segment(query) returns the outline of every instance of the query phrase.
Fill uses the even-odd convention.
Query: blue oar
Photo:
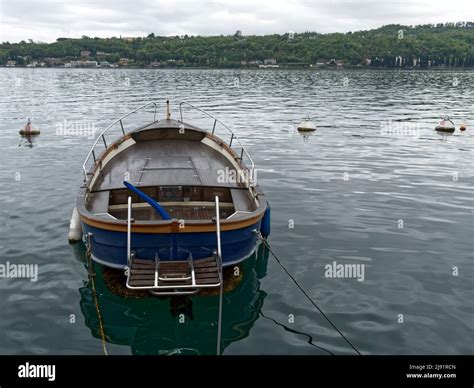
[[[136,194],[142,199],[151,205],[160,215],[164,220],[171,220],[171,218],[164,208],[156,201],[152,198],[144,193],[140,190],[131,184],[125,181],[122,183],[130,190]]]

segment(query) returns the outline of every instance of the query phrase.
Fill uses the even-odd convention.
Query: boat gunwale
[[[249,169],[238,155],[234,149],[222,139],[218,136],[202,129],[178,120],[171,120],[174,122],[180,124],[178,127],[174,126],[153,127],[153,125],[162,122],[171,121],[168,119],[161,119],[135,129],[123,135],[103,150],[87,174],[93,177],[97,174],[101,174],[102,163],[105,158],[122,143],[133,137],[134,134],[151,130],[156,130],[179,129],[181,125],[185,125],[185,130],[189,130],[204,133],[203,138],[208,138],[224,149],[232,156],[239,167],[245,171]],[[95,181],[90,178],[81,188],[77,197],[76,206],[82,221],[88,224],[93,224],[105,230],[120,229],[120,231],[127,226],[127,220],[121,220],[105,219],[100,216],[96,216],[86,208],[85,204],[86,196],[91,193],[100,192],[109,190],[97,190],[91,191],[89,186]],[[257,208],[253,211],[243,214],[233,219],[225,219],[221,220],[224,230],[238,229],[259,221],[263,216],[267,207],[267,203],[265,199],[265,194],[260,191],[258,185],[250,186],[236,187],[233,189],[242,190],[249,190],[254,200],[257,204]],[[176,230],[176,224],[179,224],[179,220],[175,218],[168,220],[155,220],[151,221],[143,220],[135,221],[132,226],[132,231],[139,229],[169,228],[170,232],[187,233],[192,232],[197,228],[207,228],[213,226],[215,231],[215,223],[211,220],[185,220],[185,224]],[[230,227],[233,225],[237,226],[234,228]],[[198,187],[208,187],[203,185]]]

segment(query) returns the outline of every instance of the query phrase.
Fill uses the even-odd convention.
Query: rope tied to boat
[[[259,230],[257,232],[257,236],[268,249],[276,261],[294,283],[309,301],[320,313],[330,324],[339,334],[344,340],[358,355],[363,355],[359,351],[334,323],[331,320],[322,310],[316,303],[309,295],[299,283],[291,274],[285,266],[272,250],[267,240],[262,235]]]
[[[94,303],[96,310],[98,318],[99,326],[99,331],[102,343],[103,353],[107,356],[108,354],[106,346],[106,338],[105,333],[102,316],[99,305],[98,301],[96,288],[95,283],[95,277],[96,275],[93,269],[92,262],[92,249],[90,241],[90,235],[87,235],[87,243],[86,254],[88,265],[88,274],[91,285],[93,295]]]

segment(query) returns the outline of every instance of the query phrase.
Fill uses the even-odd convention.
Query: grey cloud
[[[1,41],[16,41],[29,39],[45,41],[53,41],[59,37],[79,37],[83,35],[104,37],[111,36],[142,36],[152,32],[156,35],[174,35],[183,34],[198,35],[233,34],[238,28],[245,34],[262,34],[311,31],[324,32],[343,32],[375,28],[389,23],[415,24],[452,21],[461,21],[473,13],[468,0],[452,0],[448,2],[440,0],[390,1],[364,1],[338,0],[334,1],[320,0],[238,0],[202,0],[198,1],[182,0],[171,1],[159,0],[96,0],[92,1],[70,0],[61,1],[49,0],[0,0]]]

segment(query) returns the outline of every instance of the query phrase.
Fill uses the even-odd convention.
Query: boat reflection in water
[[[87,327],[91,328],[92,336],[101,339],[101,320],[105,341],[130,347],[133,355],[188,354],[211,355],[216,354],[218,307],[218,295],[209,295],[158,297],[142,293],[141,298],[119,296],[116,290],[111,291],[108,271],[112,271],[92,261],[94,275],[94,285],[90,279],[86,286],[80,289],[81,299],[80,303]],[[261,243],[255,252],[238,267],[241,273],[240,282],[223,296],[223,309],[221,351],[232,343],[247,337],[255,321],[259,318],[266,294],[260,287],[260,279],[266,275],[268,258],[268,249]],[[82,243],[76,245],[74,249],[77,258],[87,264],[85,248]],[[228,268],[224,275],[224,287],[232,282],[228,280],[234,275],[233,268]],[[123,285],[123,279],[118,284]]]

